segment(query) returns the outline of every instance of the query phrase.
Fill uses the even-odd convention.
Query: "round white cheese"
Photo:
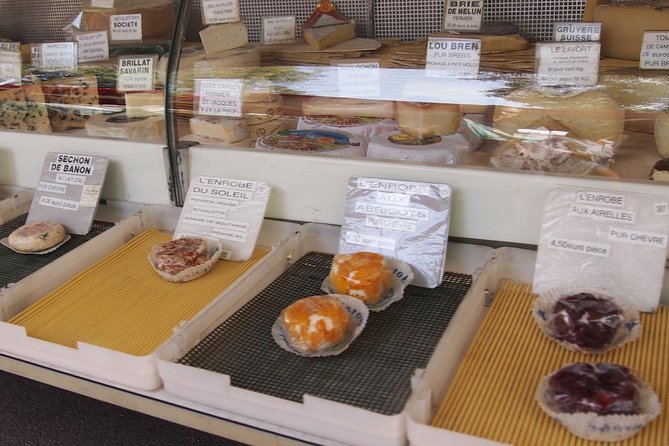
[[[394,120],[388,119],[364,117],[345,117],[330,115],[319,115],[317,116],[306,116],[299,119],[297,129],[302,130],[319,129],[335,131],[342,131],[359,136],[368,141],[377,135],[383,133],[397,129],[397,124]]]
[[[417,161],[434,164],[453,164],[466,161],[469,151],[470,144],[462,135],[458,134],[443,136],[435,136],[427,138],[420,138],[398,131],[393,131],[378,135],[369,143],[368,152],[368,158],[403,160]]]
[[[659,153],[665,158],[669,158],[669,111],[667,111],[658,115],[655,124],[655,135],[656,145]]]
[[[189,119],[191,131],[198,135],[217,139],[232,143],[240,141],[249,137],[249,131],[246,123],[243,119],[239,119],[222,117],[194,117]]]
[[[397,102],[396,107],[396,117],[399,128],[405,133],[420,138],[426,138],[438,135],[446,135],[455,133],[459,129],[461,119],[460,106],[456,104],[424,103],[412,102]]]
[[[148,117],[127,117],[125,113],[116,113],[109,115],[95,115],[90,117],[85,124],[86,131],[89,136],[108,137],[126,139],[137,141],[164,143],[166,139],[165,132],[165,122],[163,117],[154,116]]]
[[[356,157],[364,157],[367,152],[367,142],[361,138],[348,133],[323,130],[286,130],[259,138],[256,142],[256,149],[284,152],[306,154],[323,154]]]

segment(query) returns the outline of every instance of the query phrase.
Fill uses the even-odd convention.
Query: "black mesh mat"
[[[284,351],[274,341],[271,335],[271,326],[282,310],[299,298],[323,293],[319,287],[329,271],[332,255],[312,252],[300,259],[256,297],[218,327],[179,361],[183,364],[230,375],[233,386],[301,403],[303,394],[309,394],[387,415],[394,415],[402,412],[411,393],[410,378],[416,369],[426,366],[438,341],[471,285],[472,279],[470,275],[447,273],[441,285],[433,290],[409,285],[403,299],[379,313],[371,313],[365,329],[347,350],[340,355],[320,358],[306,358]]]
[[[8,284],[17,282],[42,268],[78,246],[102,233],[113,226],[113,223],[94,221],[90,231],[87,235],[72,235],[68,241],[57,249],[49,253],[41,255],[25,254],[19,254],[0,244],[0,287],[6,287]],[[0,225],[0,239],[8,237],[10,233],[24,225],[27,218],[27,213]]]

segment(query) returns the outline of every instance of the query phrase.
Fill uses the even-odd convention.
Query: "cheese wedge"
[[[194,117],[189,120],[191,131],[197,135],[213,138],[232,143],[241,141],[249,137],[249,130],[246,123],[243,119],[239,119],[219,117]]]
[[[393,101],[368,100],[364,99],[336,98],[320,97],[313,96],[307,99],[302,103],[302,111],[304,115],[325,115],[344,116],[367,117],[373,117],[394,119],[395,115],[395,106]]]
[[[446,135],[455,133],[459,129],[461,117],[460,106],[456,104],[422,103],[407,102],[397,102],[396,111],[396,118],[399,128],[404,132],[410,135],[420,138],[426,138],[437,135]]]
[[[95,113],[99,105],[99,99],[96,76],[82,76],[78,77],[53,79],[41,85],[46,97],[46,102],[50,104],[49,113],[52,129],[55,133],[71,129],[84,128],[87,117]]]
[[[158,116],[164,116],[164,91],[154,91],[152,92],[139,92],[125,93],[126,116],[131,117],[140,117],[157,115]]]
[[[221,52],[238,48],[248,45],[248,32],[244,22],[233,22],[227,23],[212,25],[202,30],[199,34],[205,51],[208,56]]]
[[[338,24],[326,26],[310,28],[303,28],[303,38],[309,45],[318,50],[324,49],[346,41],[352,39],[356,36],[355,29],[355,22],[351,21],[350,23]]]

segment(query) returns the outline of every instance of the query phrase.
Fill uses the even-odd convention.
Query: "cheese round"
[[[249,131],[246,122],[242,119],[219,117],[194,117],[189,120],[191,131],[197,135],[204,136],[232,143],[240,141],[249,137]]]
[[[456,104],[424,103],[410,102],[397,102],[396,107],[396,118],[398,126],[405,133],[420,138],[426,138],[438,135],[446,135],[455,133],[458,129],[460,125],[460,106]]]
[[[40,221],[27,224],[17,229],[10,234],[7,241],[10,247],[16,251],[29,252],[37,252],[45,250],[57,245],[65,239],[66,233],[64,228],[61,224],[51,221]]]
[[[469,151],[469,144],[463,136],[458,134],[446,136],[434,136],[427,138],[420,138],[397,131],[393,131],[377,135],[369,144],[367,157],[371,158],[416,161],[435,164],[454,164],[458,161],[456,152],[464,159]]]
[[[387,101],[360,99],[340,98],[318,97],[314,96],[307,99],[302,103],[302,109],[303,115],[324,115],[347,116],[373,117],[393,119],[395,115],[394,105],[394,101]]]
[[[279,132],[288,129],[283,121],[279,119],[268,121],[266,122],[248,126],[249,131],[250,139],[254,141],[258,139],[267,135]]]
[[[347,133],[322,130],[286,130],[259,138],[256,143],[256,149],[293,153],[312,154],[325,154],[342,156],[363,157],[367,154],[367,142],[358,137]]]
[[[99,115],[91,116],[85,123],[86,132],[90,136],[118,138],[146,142],[164,143],[166,139],[164,118],[159,116],[129,117],[124,113],[117,113],[109,115]]]
[[[655,137],[657,149],[660,154],[665,158],[669,158],[669,111],[668,111],[658,115],[655,124]]]
[[[246,119],[247,118],[254,118],[263,119],[263,123],[269,120],[276,119],[284,115],[282,96],[277,94],[272,97],[272,100],[263,102],[244,102],[242,106],[242,111]],[[258,123],[260,122],[251,122],[251,124]]]
[[[321,115],[319,116],[306,116],[299,119],[297,129],[302,130],[319,129],[335,131],[342,131],[362,137],[368,141],[378,134],[398,129],[397,124],[394,120],[371,117],[348,117],[328,115]]]
[[[504,99],[518,105],[509,105],[497,106],[494,111],[493,122],[495,129],[513,135],[518,129],[525,128],[547,116],[560,123],[573,133],[573,137],[593,141],[607,140],[612,142],[614,148],[618,147],[622,140],[624,125],[624,112],[610,96],[604,93],[592,90],[569,94],[554,94],[549,90],[522,89],[511,93]]]

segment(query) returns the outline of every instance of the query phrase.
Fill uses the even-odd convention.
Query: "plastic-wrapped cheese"
[[[206,57],[193,62],[193,78],[199,78],[234,77],[239,70],[235,70],[235,68],[241,68],[256,67],[260,66],[261,58],[260,52],[258,48],[251,46],[243,46],[243,47],[231,49],[217,53],[207,55]]]
[[[658,115],[655,124],[655,135],[656,145],[659,153],[665,158],[669,158],[669,110]]]
[[[109,115],[98,115],[92,116],[86,121],[85,126],[87,134],[91,136],[119,138],[136,141],[164,143],[166,138],[165,133],[165,122],[163,117],[154,116],[148,117],[128,117],[123,113],[117,113]]]
[[[319,129],[335,131],[342,131],[359,136],[368,141],[378,134],[398,129],[395,120],[369,117],[348,117],[328,115],[321,115],[319,116],[306,116],[299,119],[297,128],[300,130]]]
[[[417,161],[434,164],[454,164],[459,161],[464,162],[469,152],[469,143],[462,135],[458,134],[443,136],[435,136],[427,138],[419,138],[396,130],[378,135],[369,143],[368,152],[368,158],[403,160]]]
[[[424,103],[412,102],[397,102],[396,107],[396,119],[399,127],[403,132],[418,138],[426,138],[438,135],[446,135],[455,133],[458,129],[460,125],[460,106],[456,104]]]
[[[219,117],[194,117],[189,120],[191,131],[198,135],[217,139],[232,143],[240,141],[249,137],[249,131],[246,122],[242,119]]]
[[[314,96],[307,99],[302,103],[302,109],[303,115],[324,115],[347,116],[371,117],[386,118],[393,119],[395,115],[394,105],[394,101],[387,101],[360,99],[319,97]]]
[[[551,90],[521,89],[511,93],[505,98],[508,102],[517,105],[505,105],[495,107],[493,122],[495,128],[510,135],[515,134],[518,129],[523,129],[545,117],[549,117],[565,126],[577,138],[594,141],[608,140],[612,142],[615,149],[621,143],[624,127],[624,112],[609,95],[595,90],[564,94]]]
[[[287,130],[272,134],[256,140],[256,149],[303,154],[323,154],[356,157],[364,157],[367,152],[367,143],[362,138],[343,132],[336,132],[324,130]]]

